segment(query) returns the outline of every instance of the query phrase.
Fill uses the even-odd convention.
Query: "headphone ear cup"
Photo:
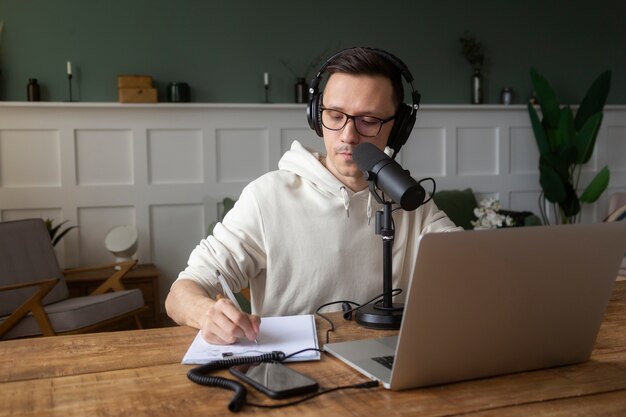
[[[402,104],[395,119],[393,128],[390,133],[387,145],[394,150],[394,156],[397,155],[401,148],[407,141],[411,133],[416,120],[416,113],[414,112],[412,107],[406,104]]]
[[[322,94],[318,93],[313,94],[309,101],[307,109],[307,118],[310,128],[314,130],[318,136],[323,137],[323,131],[321,121],[321,98]]]

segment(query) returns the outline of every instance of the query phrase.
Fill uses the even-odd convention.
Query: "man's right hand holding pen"
[[[187,279],[183,279],[175,282],[172,286],[165,305],[168,313],[178,324],[190,326],[200,329],[202,337],[209,343],[222,345],[235,343],[238,339],[245,338],[251,341],[258,338],[261,320],[259,316],[246,314],[239,309],[238,305],[225,298],[215,300],[209,297],[206,291],[194,281]]]
[[[241,311],[239,307],[226,297],[218,296],[216,300],[209,305],[202,319],[200,328],[202,337],[208,342],[214,344],[231,344],[236,343],[238,339],[245,338],[251,341],[255,341],[258,336],[260,328],[261,318],[256,315],[251,315]]]

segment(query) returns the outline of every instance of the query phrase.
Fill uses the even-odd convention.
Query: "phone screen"
[[[246,382],[250,384],[263,393],[273,398],[284,398],[316,391],[319,387],[318,383],[313,379],[294,370],[280,363],[274,362],[263,363],[234,366],[229,369],[231,373]]]

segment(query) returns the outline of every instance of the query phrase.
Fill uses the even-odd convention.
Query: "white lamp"
[[[106,235],[104,242],[105,248],[113,254],[116,258],[116,262],[122,262],[131,260],[137,251],[138,243],[138,236],[136,228],[134,226],[126,225],[120,225],[111,229]]]

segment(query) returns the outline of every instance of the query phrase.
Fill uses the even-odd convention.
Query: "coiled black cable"
[[[222,369],[226,369],[232,366],[254,363],[265,362],[282,362],[286,357],[285,353],[278,351],[255,356],[247,356],[215,361],[210,362],[204,365],[191,369],[187,374],[188,379],[200,385],[221,387],[235,392],[227,408],[232,412],[237,412],[246,402],[247,389],[237,381],[222,377],[212,376],[205,375],[209,372]]]

